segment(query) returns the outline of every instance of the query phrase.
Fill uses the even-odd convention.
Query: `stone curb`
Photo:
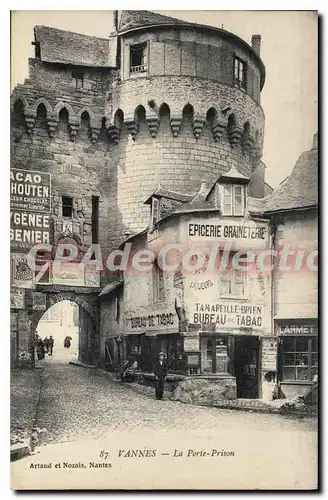
[[[89,368],[96,369],[98,368],[94,365],[90,365],[85,363],[83,363],[79,361],[76,361],[72,360],[74,361],[69,361],[69,364],[75,366],[86,368]]]
[[[23,441],[25,442],[11,445],[10,448],[10,461],[12,462],[25,457],[26,456],[31,455],[35,447],[33,440],[33,435],[34,429],[36,425],[38,411],[40,400],[42,385],[42,376],[40,371],[40,367],[36,367],[35,369],[39,375],[39,388],[37,397],[37,401],[35,407],[34,415],[32,419],[32,423],[28,438]]]

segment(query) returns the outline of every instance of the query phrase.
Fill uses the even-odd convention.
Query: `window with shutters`
[[[158,264],[154,263],[153,268],[153,293],[154,303],[163,302],[165,298],[164,276],[164,274],[163,270]]]
[[[243,90],[247,90],[247,63],[238,57],[234,57],[234,86],[239,88]]]
[[[243,216],[245,212],[245,186],[241,185],[233,184],[225,184],[221,186],[221,207],[222,215],[227,216]]]
[[[236,298],[241,298],[245,296],[246,285],[246,281],[247,275],[246,270],[237,270],[233,264],[233,258],[234,254],[230,254],[229,262],[221,276],[220,283],[220,296],[228,298],[232,297]]]

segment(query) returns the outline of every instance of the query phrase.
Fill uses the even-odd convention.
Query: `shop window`
[[[153,268],[153,292],[154,302],[160,302],[164,301],[165,297],[164,278],[164,273],[160,266],[154,263]]]
[[[201,339],[201,370],[203,374],[210,373],[232,373],[232,358],[231,354],[232,350],[232,342],[230,337],[205,337]]]
[[[74,80],[75,84],[75,88],[83,88],[84,82],[84,73],[82,72],[73,71],[72,74],[72,79]]]
[[[222,199],[221,207],[222,215],[227,216],[243,216],[245,212],[245,187],[242,185],[227,184],[221,186],[221,201]]]
[[[243,90],[247,90],[247,63],[241,59],[235,56],[234,61],[234,86],[239,88]]]
[[[72,218],[73,214],[73,198],[71,197],[66,196],[62,196],[62,216],[65,217]]]
[[[147,43],[140,44],[134,45],[130,47],[130,73],[133,74],[138,73],[142,73],[146,72],[147,68]]]
[[[226,269],[222,271],[220,283],[220,297],[244,297],[246,289],[246,280],[247,278],[246,271],[241,270],[237,270],[233,264],[233,254],[232,254],[229,261]]]
[[[281,339],[282,371],[282,381],[307,381],[309,382],[314,381],[318,373],[318,340],[314,337],[285,337]]]
[[[151,218],[151,227],[154,227],[157,223],[160,217],[160,203],[158,199],[154,197],[152,199]]]

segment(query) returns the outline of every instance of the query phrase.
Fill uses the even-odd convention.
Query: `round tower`
[[[110,180],[113,197],[113,210],[117,210],[124,229],[129,228],[133,233],[145,229],[149,222],[149,206],[143,204],[159,184],[164,188],[185,193],[197,192],[203,180],[210,187],[222,173],[234,166],[243,174],[251,178],[261,158],[264,127],[264,114],[260,104],[260,95],[265,79],[265,69],[260,57],[260,35],[252,36],[252,47],[235,35],[222,29],[191,23],[144,11],[122,11],[118,26],[117,58],[121,76],[110,89],[106,106],[106,126],[115,145],[112,149]]]

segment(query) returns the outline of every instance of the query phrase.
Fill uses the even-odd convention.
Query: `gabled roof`
[[[165,189],[160,186],[159,185],[147,200],[143,203],[148,204],[150,204],[153,197],[154,197],[158,198],[163,197],[174,200],[183,202],[187,202],[191,200],[195,195],[196,194],[186,194],[169,190]]]
[[[109,67],[109,43],[107,39],[100,38],[50,27],[46,26],[36,26],[34,29],[35,42],[40,46],[40,57],[43,62],[70,64],[78,66],[101,67]]]
[[[289,177],[282,182],[270,195],[265,198],[265,212],[272,212],[287,211],[297,209],[316,207],[318,204],[318,162],[317,133],[314,136],[312,149],[301,154],[294,167]]]
[[[186,22],[182,20],[148,11],[144,10],[124,10],[121,14],[119,22],[118,30],[119,32],[141,27],[145,26],[162,25],[174,24],[175,25],[190,25],[191,23]]]
[[[233,165],[228,172],[225,172],[221,174],[217,181],[217,182],[224,181],[232,180],[232,181],[236,180],[241,182],[244,183],[248,183],[250,180],[250,178],[240,173],[235,166],[236,165]]]

